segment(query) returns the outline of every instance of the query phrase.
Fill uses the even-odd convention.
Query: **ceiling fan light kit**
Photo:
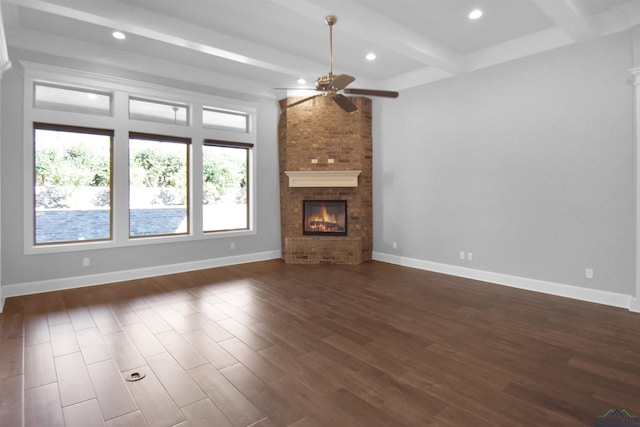
[[[357,111],[357,107],[350,99],[339,91],[347,94],[393,98],[398,98],[398,92],[370,89],[365,89],[347,88],[348,85],[355,81],[355,77],[345,74],[335,75],[333,72],[333,50],[332,52],[333,41],[332,32],[333,26],[337,21],[337,17],[332,15],[325,16],[325,23],[329,26],[330,62],[329,72],[327,75],[318,77],[316,81],[314,90],[322,92],[296,101],[285,107],[290,108],[321,96],[328,96],[332,98],[334,102],[346,112],[349,113]],[[286,90],[286,88],[276,88]]]

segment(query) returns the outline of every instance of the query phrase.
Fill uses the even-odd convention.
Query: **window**
[[[110,93],[105,93],[96,91],[37,83],[34,89],[34,103],[36,108],[58,110],[64,111],[107,116],[111,114],[111,110],[112,98]]]
[[[25,124],[24,168],[27,172],[23,189],[24,211],[24,254],[52,253],[214,239],[255,234],[255,177],[253,173],[256,145],[256,123],[257,104],[146,83],[45,65],[24,62],[24,99],[33,101],[23,103]]]
[[[203,231],[208,232],[245,229],[249,229],[249,206],[248,199],[249,167],[249,154],[252,144],[233,143],[220,141],[205,140],[203,147]]]
[[[134,237],[157,235],[185,234],[189,232],[188,216],[188,189],[189,139],[177,138],[131,133],[129,143],[129,236]]]
[[[168,102],[164,101],[148,100],[131,97],[129,100],[129,117],[132,119],[147,121],[170,124],[183,125],[187,125],[189,118],[189,110],[187,106],[181,104]]]
[[[249,121],[248,114],[242,112],[204,107],[203,110],[203,127],[214,128],[239,132],[249,132]]]
[[[112,170],[111,166],[113,133],[110,131],[35,123],[34,128],[34,225],[34,244],[38,245],[65,242],[110,239],[112,234],[111,225],[111,192]]]

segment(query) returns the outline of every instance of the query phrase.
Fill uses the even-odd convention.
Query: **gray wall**
[[[627,69],[631,67],[630,33],[625,32],[404,91],[398,99],[374,101],[374,250],[378,253],[632,295],[634,283],[634,227],[632,90]],[[278,109],[274,100],[266,100],[127,72],[14,50],[10,54],[14,67],[2,76],[1,164],[2,283],[6,285],[113,272],[268,251],[280,250],[277,136]],[[23,59],[90,71],[258,102],[258,235],[235,239],[236,251],[229,250],[229,239],[140,246],[105,250],[42,255],[23,255],[22,80],[17,61]],[[474,252],[473,261],[459,260],[459,251]],[[585,267],[593,268],[596,276],[591,281],[584,278]],[[82,257],[91,256],[91,267],[82,267]]]
[[[2,264],[2,259],[1,255],[2,251],[2,227],[0,226],[0,314],[3,310],[4,304],[4,299],[2,285],[3,281]],[[0,129],[4,128],[4,123],[2,120],[2,104],[0,101]],[[2,98],[2,86],[1,81],[4,73],[0,70],[0,100],[4,99]],[[0,224],[1,226],[2,220],[2,200],[0,196]],[[0,172],[0,193],[1,195],[2,181],[2,177]],[[0,149],[2,146],[2,132],[0,132]],[[0,166],[2,161],[1,148],[0,150]],[[0,39],[0,44],[4,41]]]
[[[634,291],[634,165],[632,109],[632,91],[628,70],[632,65],[631,33],[624,32],[470,73],[402,92],[398,99],[377,101],[374,119],[374,252],[395,256],[632,295]],[[473,252],[473,260],[460,260],[459,251]],[[594,268],[594,279],[585,279],[586,267]]]
[[[35,54],[31,52],[10,50],[10,56],[14,67],[2,76],[2,90],[1,204],[2,238],[2,285],[9,285],[162,266],[167,265],[280,250],[278,157],[277,134],[278,108],[275,99],[262,99],[209,88],[196,87],[180,81],[169,81],[150,76],[133,74],[125,71]],[[164,244],[143,245],[132,247],[52,254],[24,255],[23,240],[23,153],[22,148],[23,88],[21,67],[17,63],[21,59],[94,72],[171,86],[181,89],[197,91],[259,103],[258,110],[257,170],[257,200],[258,206],[257,235],[253,236]],[[82,257],[91,257],[91,267],[82,267]],[[235,241],[235,250],[230,249],[230,241]]]

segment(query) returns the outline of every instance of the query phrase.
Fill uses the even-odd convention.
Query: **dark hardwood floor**
[[[640,416],[640,315],[624,310],[478,282],[377,262],[368,262],[358,266],[332,265],[291,265],[275,260],[9,299],[0,318],[0,425],[5,426],[167,426],[471,426],[594,426],[594,419],[610,409],[623,409]],[[141,381],[127,382],[124,378],[135,372],[147,375]]]

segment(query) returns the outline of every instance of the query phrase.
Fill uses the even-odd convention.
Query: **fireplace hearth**
[[[346,200],[303,200],[303,235],[330,236],[347,236],[347,204]]]

